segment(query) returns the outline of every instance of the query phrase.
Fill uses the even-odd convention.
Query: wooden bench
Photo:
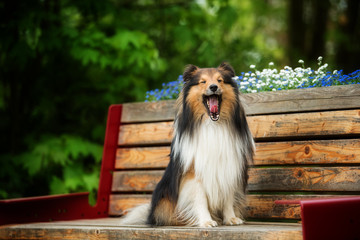
[[[102,239],[123,238],[146,239],[197,239],[201,238],[244,239],[303,239],[301,220],[301,200],[360,195],[360,85],[332,87],[246,94],[241,97],[244,103],[250,128],[256,142],[257,149],[254,163],[249,172],[247,223],[240,226],[222,226],[210,229],[182,227],[119,226],[119,216],[123,214],[130,208],[149,201],[153,190],[160,179],[169,160],[168,156],[172,137],[172,126],[174,114],[174,101],[162,101],[154,103],[129,103],[110,107],[97,207],[92,207],[83,202],[77,204],[64,206],[68,212],[74,212],[74,216],[61,219],[61,208],[57,207],[67,196],[57,196],[60,200],[52,203],[52,208],[58,209],[51,218],[53,222],[9,225],[0,226],[0,238],[63,239],[82,239],[97,238]],[[0,201],[0,223],[4,224],[17,222],[15,220],[6,222],[6,218],[22,218],[21,213],[12,214],[11,204],[16,205],[16,201]],[[326,222],[337,221],[328,209],[319,214],[311,217],[317,221]],[[355,220],[355,227],[360,230],[360,220]],[[311,233],[307,233],[306,239],[313,239]],[[41,207],[47,209],[46,200]],[[22,211],[32,207],[27,204]],[[53,221],[61,220],[78,219],[69,221]],[[359,211],[359,207],[355,207],[353,211]],[[328,225],[330,233],[333,227]],[[38,220],[45,221],[38,215]],[[5,216],[1,216],[2,212],[6,212]]]

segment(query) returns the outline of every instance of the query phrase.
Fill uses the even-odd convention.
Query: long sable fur
[[[174,126],[174,138],[171,145],[170,161],[161,180],[157,185],[153,193],[151,203],[149,206],[143,208],[143,214],[148,214],[146,223],[152,225],[173,225],[182,224],[176,217],[175,209],[179,196],[180,186],[181,180],[184,176],[184,167],[181,163],[181,152],[187,149],[174,149],[178,146],[174,141],[180,141],[184,135],[193,136],[195,129],[199,127],[203,119],[195,118],[193,111],[187,101],[188,95],[192,87],[199,84],[200,73],[199,68],[193,65],[188,65],[185,70],[183,76],[185,83],[182,91],[177,101],[177,108]],[[236,83],[231,79],[236,75],[233,69],[228,63],[222,63],[217,69],[222,76],[225,84],[230,84],[235,95],[234,107],[229,120],[229,123],[241,140],[242,146],[242,158],[244,160],[242,167],[241,179],[242,187],[239,197],[244,198],[246,189],[248,176],[247,172],[248,168],[248,164],[252,162],[254,150],[253,140],[246,120],[245,113],[240,101],[238,87]],[[166,209],[170,211],[160,214],[156,211],[159,209]],[[128,217],[135,219],[137,215],[132,212],[133,216]],[[162,207],[169,205],[167,208]],[[131,223],[131,219],[127,223]]]

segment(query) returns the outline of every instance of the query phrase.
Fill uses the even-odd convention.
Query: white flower
[[[298,62],[298,63],[303,64],[304,64],[304,62],[301,58]]]
[[[256,66],[254,65],[250,65],[251,70],[252,69],[255,69]]]
[[[322,56],[319,56],[317,60],[318,60],[318,65],[321,65],[322,60],[323,60]]]
[[[303,68],[299,67],[297,67],[296,69],[295,67],[295,72],[301,72],[302,73],[303,72]]]
[[[333,72],[334,75],[338,73],[337,72],[339,71],[335,70]]]
[[[247,77],[251,75],[249,73],[245,73],[246,78]]]
[[[269,66],[274,66],[274,64],[275,63],[271,62],[270,61]]]
[[[258,91],[254,89],[255,90],[251,90],[252,93],[256,93]]]

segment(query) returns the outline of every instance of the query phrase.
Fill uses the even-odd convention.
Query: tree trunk
[[[292,66],[294,65],[301,56],[304,56],[305,52],[305,25],[303,17],[304,0],[290,0],[288,10],[288,34],[289,42],[288,46],[289,58]]]
[[[307,49],[307,60],[313,61],[319,57],[325,55],[325,47],[327,26],[330,4],[329,0],[312,0],[311,3],[312,10],[311,22],[309,23],[310,35],[309,39],[310,43]]]
[[[358,62],[360,57],[360,20],[359,16],[360,8],[360,1],[356,0],[348,0],[347,3],[346,15],[343,21],[339,21],[339,25],[338,25],[340,37],[337,45],[336,58],[336,63],[339,69],[343,69],[345,73],[351,72],[359,68]]]

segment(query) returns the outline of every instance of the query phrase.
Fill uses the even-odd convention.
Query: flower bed
[[[302,66],[294,69],[286,65],[281,71],[274,68],[274,63],[270,62],[269,67],[260,71],[256,69],[255,65],[250,66],[251,71],[243,72],[233,79],[238,83],[240,92],[245,93],[251,93],[267,91],[275,91],[293,89],[299,89],[317,87],[322,87],[339,85],[360,84],[360,70],[357,70],[349,74],[344,74],[342,70],[328,71],[328,63],[322,64],[322,57],[318,57],[318,69],[314,70],[308,67],[306,69],[303,60],[299,60],[299,62]],[[146,94],[146,101],[155,101],[171,99],[176,99],[183,85],[183,80],[181,74],[176,81],[162,84],[162,88],[149,91]]]

